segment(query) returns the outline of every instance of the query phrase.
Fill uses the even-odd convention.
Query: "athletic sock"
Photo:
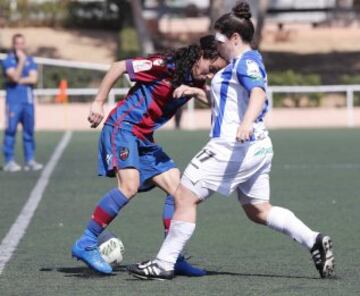
[[[298,242],[302,245],[310,250],[313,246],[315,242],[318,232],[314,232],[299,219],[289,210],[284,208],[278,207],[272,207],[267,218],[267,224],[270,228],[285,234],[289,236]]]
[[[79,246],[83,248],[95,246],[97,243],[97,238],[101,232],[105,229],[118,214],[121,209],[128,203],[128,199],[118,188],[114,188],[103,196],[99,203],[97,205],[93,213],[91,220],[89,221],[86,229],[78,242]]]
[[[195,223],[180,221],[172,220],[168,234],[162,245],[160,250],[156,257],[156,261],[160,266],[166,270],[173,270],[177,259],[179,255],[183,249],[186,243],[192,235],[195,229]]]
[[[164,230],[165,238],[168,233],[170,226],[171,220],[173,216],[175,209],[175,201],[173,196],[171,195],[167,195],[164,205],[163,210],[162,216],[163,220]]]

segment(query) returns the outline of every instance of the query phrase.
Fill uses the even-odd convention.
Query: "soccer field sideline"
[[[199,208],[199,223],[196,233],[189,246],[190,261],[211,271],[211,276],[195,279],[180,277],[166,283],[136,281],[125,272],[125,265],[154,255],[162,239],[160,214],[164,195],[158,190],[139,195],[110,227],[117,234],[124,240],[126,250],[124,264],[110,277],[102,277],[89,272],[87,267],[71,259],[70,248],[73,241],[81,232],[99,197],[114,184],[113,180],[96,177],[96,149],[97,133],[75,133],[56,167],[27,231],[0,277],[1,295],[96,295],[101,292],[110,295],[283,295],[357,295],[360,289],[357,279],[357,259],[360,254],[354,247],[358,244],[359,238],[350,234],[359,232],[359,225],[354,221],[359,209],[357,192],[360,163],[356,150],[359,145],[358,130],[325,130],[271,131],[275,149],[275,156],[272,177],[273,203],[287,206],[312,226],[328,232],[334,239],[339,278],[331,281],[320,280],[308,253],[282,235],[272,233],[262,227],[249,223],[234,198],[226,201],[219,197],[214,197]],[[28,197],[39,177],[36,173],[9,176],[1,172],[2,196],[0,206],[6,217],[0,217],[0,237],[3,238],[26,202],[22,195]],[[206,132],[160,132],[157,139],[169,154],[174,157],[181,170],[206,141]],[[42,162],[48,162],[63,134],[59,133],[39,133],[38,146]],[[15,179],[22,181],[23,192],[17,192],[20,188]],[[19,198],[10,203],[11,196],[18,194]],[[11,211],[13,218],[8,219]]]

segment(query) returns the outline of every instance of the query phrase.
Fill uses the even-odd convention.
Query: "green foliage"
[[[283,72],[273,72],[269,73],[268,77],[269,81],[269,85],[273,86],[290,85],[321,85],[321,79],[320,75],[316,74],[306,74],[296,73],[292,70],[288,70]],[[283,100],[286,98],[290,98],[294,103],[296,107],[299,107],[301,98],[305,96],[302,94],[274,94],[273,99],[273,106],[278,107],[283,106]],[[321,94],[317,93],[307,95],[312,105],[319,106],[321,98]]]
[[[58,88],[61,80],[67,80],[69,88],[98,88],[105,74],[104,72],[91,70],[78,69],[57,67],[53,66],[44,66],[42,74],[42,88]],[[82,102],[91,100],[93,96],[71,96],[71,102],[80,101]],[[120,78],[114,86],[114,88],[121,88],[129,86],[125,78]]]
[[[138,41],[137,34],[136,30],[132,27],[125,27],[120,31],[119,36],[119,48],[118,55],[117,55],[119,59],[125,59],[131,57],[137,56],[141,53],[140,47]]]

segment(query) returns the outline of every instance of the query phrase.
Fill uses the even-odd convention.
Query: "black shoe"
[[[315,264],[317,270],[319,271],[321,278],[330,278],[335,276],[335,268],[334,257],[331,238],[328,236],[323,236],[322,234],[318,234],[314,245],[311,250],[312,258]]]
[[[150,260],[151,261],[146,261],[141,263],[130,265],[127,268],[128,272],[132,275],[137,278],[149,280],[169,280],[174,278],[174,272],[173,270],[167,271],[165,270],[161,267],[155,262]]]

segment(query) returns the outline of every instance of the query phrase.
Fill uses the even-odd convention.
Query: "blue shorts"
[[[143,140],[135,136],[129,131],[116,128],[104,124],[99,141],[98,152],[98,175],[102,176],[115,177],[116,170],[128,168],[134,168],[138,170],[140,174],[140,186],[139,191],[146,191],[152,189],[155,185],[150,181],[153,177],[176,167],[174,161],[164,152],[160,146],[147,139]]]

